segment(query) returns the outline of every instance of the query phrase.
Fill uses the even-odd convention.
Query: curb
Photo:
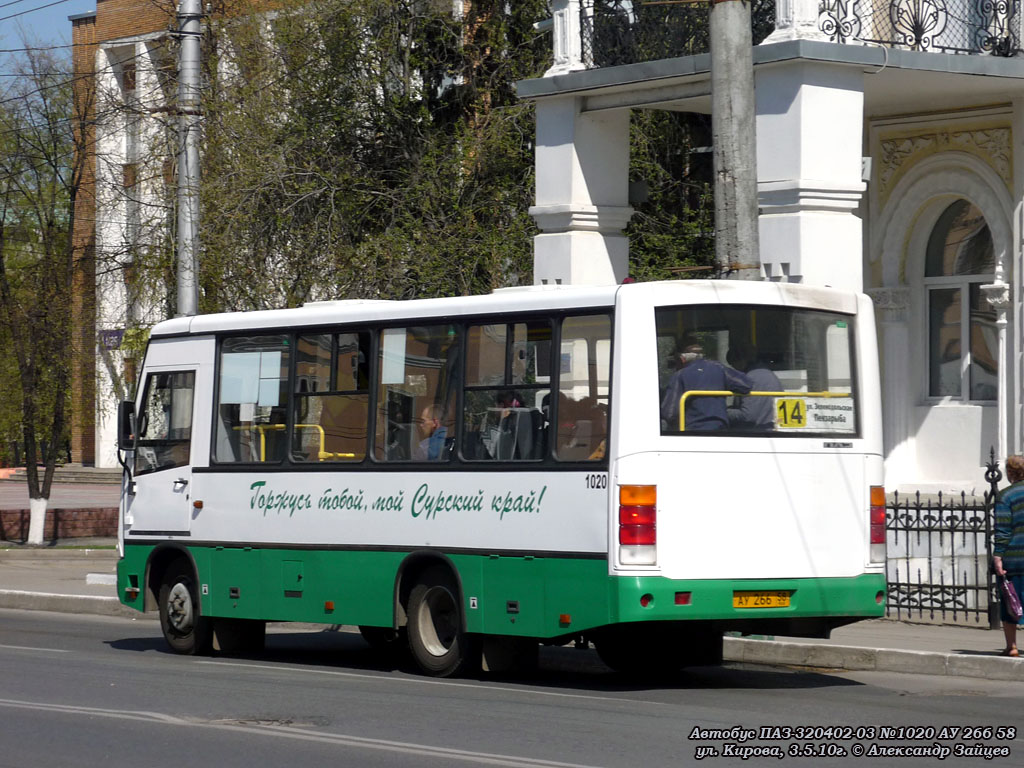
[[[59,612],[77,614],[87,614],[136,618],[144,615],[138,611],[123,605],[114,597],[44,593],[16,590],[0,590],[0,608]]]
[[[1024,664],[1015,659],[968,654],[957,654],[833,645],[821,645],[726,637],[723,658],[728,661],[856,671],[869,671],[983,678],[997,681],[1024,682]]]
[[[117,564],[117,550],[110,548],[86,548],[52,547],[45,546],[39,547],[23,546],[19,548],[0,548],[0,561],[7,560],[23,560],[44,558],[48,560],[54,559],[85,560],[95,560]]]

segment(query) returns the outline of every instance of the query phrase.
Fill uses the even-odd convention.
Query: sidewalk
[[[106,484],[55,483],[51,487],[48,509],[57,509],[118,508],[121,486]],[[29,498],[27,484],[23,482],[5,481],[0,483],[0,509],[29,509]],[[0,542],[1,546],[6,542]]]
[[[725,652],[726,660],[818,668],[960,676],[1024,682],[1024,657],[1014,659],[998,656],[1003,646],[1002,631],[871,619],[836,629],[829,640],[779,637],[769,640],[726,637]],[[31,548],[0,541],[0,608],[10,608],[154,618],[156,614],[142,614],[118,603],[114,579],[117,557],[114,539],[65,541],[56,547]]]

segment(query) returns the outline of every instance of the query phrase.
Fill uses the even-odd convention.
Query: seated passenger
[[[424,408],[417,425],[421,439],[414,451],[413,459],[421,461],[436,461],[444,458],[445,447],[447,436],[447,428],[441,424],[444,414],[443,408],[439,405],[433,404]]]

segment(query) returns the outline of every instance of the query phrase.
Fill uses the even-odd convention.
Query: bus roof
[[[491,294],[400,301],[362,299],[312,302],[298,308],[210,314],[176,318],[158,323],[151,331],[151,336],[162,336],[301,327],[337,325],[343,323],[389,322],[411,319],[453,318],[465,315],[500,315],[511,312],[594,309],[614,307],[618,291],[624,291],[657,305],[677,303],[746,303],[817,308],[849,313],[856,313],[856,300],[851,293],[831,289],[780,283],[704,279],[637,283],[605,286],[527,286],[497,289]]]

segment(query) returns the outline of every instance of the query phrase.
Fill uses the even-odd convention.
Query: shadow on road
[[[716,689],[807,689],[858,686],[862,684],[822,671],[813,671],[748,664],[728,663],[720,667],[695,667],[667,673],[656,678],[637,679],[613,672],[602,663],[593,648],[541,647],[537,668],[513,675],[482,673],[462,681],[519,685],[548,689],[600,692],[626,692],[691,689],[695,690]],[[332,628],[315,631],[268,631],[265,650],[257,654],[215,655],[215,657],[346,671],[421,676],[405,648],[381,650],[369,647],[357,633]],[[173,655],[162,637],[124,638],[106,642],[112,649]]]

